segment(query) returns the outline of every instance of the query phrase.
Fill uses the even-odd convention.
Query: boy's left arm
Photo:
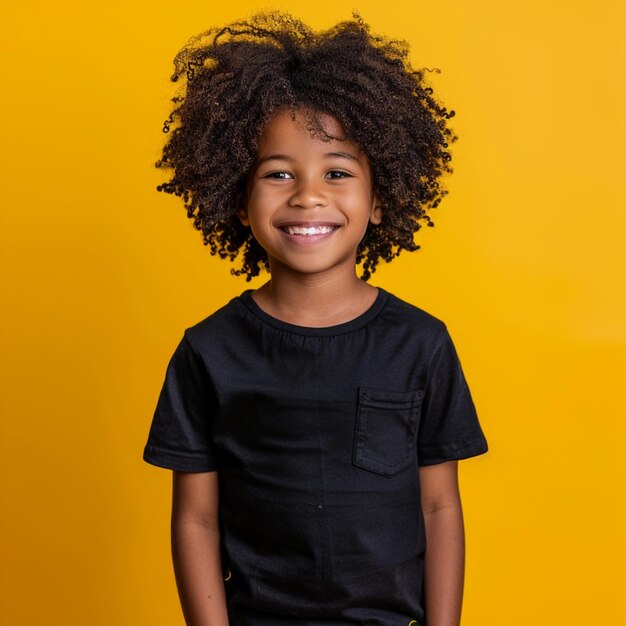
[[[426,626],[460,626],[463,592],[465,557],[465,543],[463,517],[458,482],[458,461],[454,460],[438,464],[420,467],[421,500],[425,523],[426,541],[424,589],[425,597]]]

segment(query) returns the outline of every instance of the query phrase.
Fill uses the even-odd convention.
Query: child
[[[453,114],[437,104],[421,72],[409,69],[406,44],[372,35],[359,17],[318,34],[287,14],[271,13],[209,31],[191,41],[176,57],[173,81],[185,76],[187,84],[163,130],[172,131],[157,167],[170,168],[174,177],[158,189],[180,196],[212,253],[243,264],[233,272],[250,279],[266,268],[271,278],[257,290],[247,290],[185,332],[169,363],[143,457],[149,463],[173,470],[172,553],[179,595],[188,626],[458,625],[460,621],[464,563],[463,519],[457,480],[457,461],[487,452],[487,444],[451,338],[443,321],[367,282],[380,260],[389,261],[402,250],[417,250],[414,235],[445,194],[437,181],[444,171],[450,172],[448,143],[456,139],[446,124]]]

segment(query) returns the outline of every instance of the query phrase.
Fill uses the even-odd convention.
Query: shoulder
[[[443,320],[420,307],[407,301],[402,299],[388,291],[388,300],[387,305],[384,310],[384,320],[388,323],[398,328],[408,328],[422,335],[427,335],[435,339],[441,337],[447,333],[447,327]]]
[[[212,313],[184,330],[184,338],[191,347],[198,352],[202,352],[217,340],[225,337],[232,338],[237,329],[241,327],[241,319],[244,313],[244,308],[240,301],[240,297],[238,295]]]

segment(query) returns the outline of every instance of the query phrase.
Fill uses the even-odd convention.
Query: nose
[[[289,200],[289,205],[294,207],[305,208],[314,208],[320,206],[327,206],[328,201],[323,189],[323,181],[310,178],[298,180],[295,188]]]

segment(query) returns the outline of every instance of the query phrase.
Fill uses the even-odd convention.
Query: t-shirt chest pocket
[[[354,439],[353,458],[354,465],[390,478],[413,463],[414,459],[420,409],[424,390],[395,391],[376,389],[369,387],[360,387]]]

